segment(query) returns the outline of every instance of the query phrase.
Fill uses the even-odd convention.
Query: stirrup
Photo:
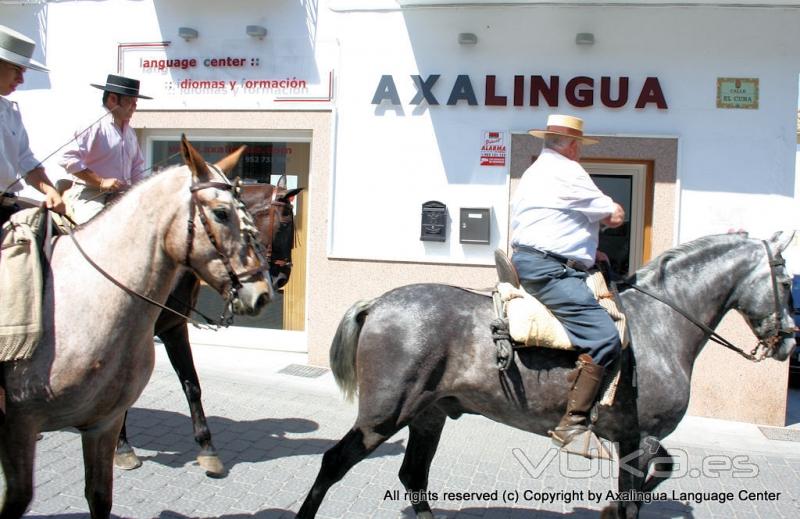
[[[559,446],[561,451],[571,454],[577,454],[588,459],[600,459],[613,460],[613,458],[601,439],[596,435],[592,429],[587,429],[583,431],[575,434],[564,445],[553,435],[553,431],[549,431],[552,441]]]

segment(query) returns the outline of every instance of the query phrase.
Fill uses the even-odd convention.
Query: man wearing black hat
[[[152,99],[139,94],[139,81],[121,76],[109,74],[105,85],[90,84],[94,87],[104,91],[102,102],[109,115],[86,129],[78,132],[64,153],[59,165],[78,179],[65,195],[70,214],[77,223],[83,223],[98,213],[112,197],[145,177],[143,156],[135,133],[129,123],[137,107],[137,99]]]
[[[45,66],[32,59],[35,43],[25,36],[5,26],[0,26],[0,195],[0,224],[4,223],[17,208],[13,193],[22,190],[23,184],[19,181],[24,177],[26,182],[45,195],[45,206],[63,213],[63,204],[60,196],[47,177],[40,161],[36,159],[30,149],[27,133],[23,124],[17,104],[6,99],[24,80],[24,73],[29,69],[44,71],[48,70]]]

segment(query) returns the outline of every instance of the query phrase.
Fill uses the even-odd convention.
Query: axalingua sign
[[[498,86],[497,75],[488,75],[475,79],[468,75],[457,75],[454,80],[443,79],[438,73],[426,76],[410,75],[416,92],[407,102],[412,105],[420,105],[423,101],[432,107],[443,103],[449,106],[468,105],[531,107],[558,107],[562,101],[569,105],[582,108],[600,105],[610,108],[622,108],[630,105],[638,109],[652,108],[667,110],[668,104],[658,77],[649,77],[639,80],[633,80],[626,76],[613,77],[603,76],[598,79],[587,76],[578,76],[566,78],[556,75],[547,76],[535,75],[515,75],[505,89]],[[394,75],[383,75],[378,82],[371,103],[377,105],[383,104],[402,105]]]

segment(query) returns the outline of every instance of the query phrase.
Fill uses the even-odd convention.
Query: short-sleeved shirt
[[[614,201],[599,190],[583,167],[578,163],[550,149],[544,149],[539,157],[524,173],[512,201],[511,222],[511,245],[523,245],[558,254],[578,261],[588,268],[593,265],[598,244],[600,221],[614,212]]]
[[[89,169],[102,178],[116,178],[130,185],[138,181],[145,176],[144,169],[144,159],[134,130],[127,124],[123,130],[114,124],[113,119],[110,114],[87,129],[76,132],[75,137],[67,147],[59,163],[68,173],[73,174]]]
[[[27,133],[23,125],[20,113],[16,103],[0,97],[0,192],[17,192],[23,188],[23,184],[16,181],[30,171],[40,166],[40,162],[36,159],[30,149]]]

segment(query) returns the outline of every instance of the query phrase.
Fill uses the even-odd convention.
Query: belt
[[[575,270],[586,272],[589,270],[582,263],[577,260],[571,259],[559,254],[541,250],[527,245],[513,245],[513,250],[518,251],[536,254],[541,256],[544,258],[551,258],[564,265]]]

